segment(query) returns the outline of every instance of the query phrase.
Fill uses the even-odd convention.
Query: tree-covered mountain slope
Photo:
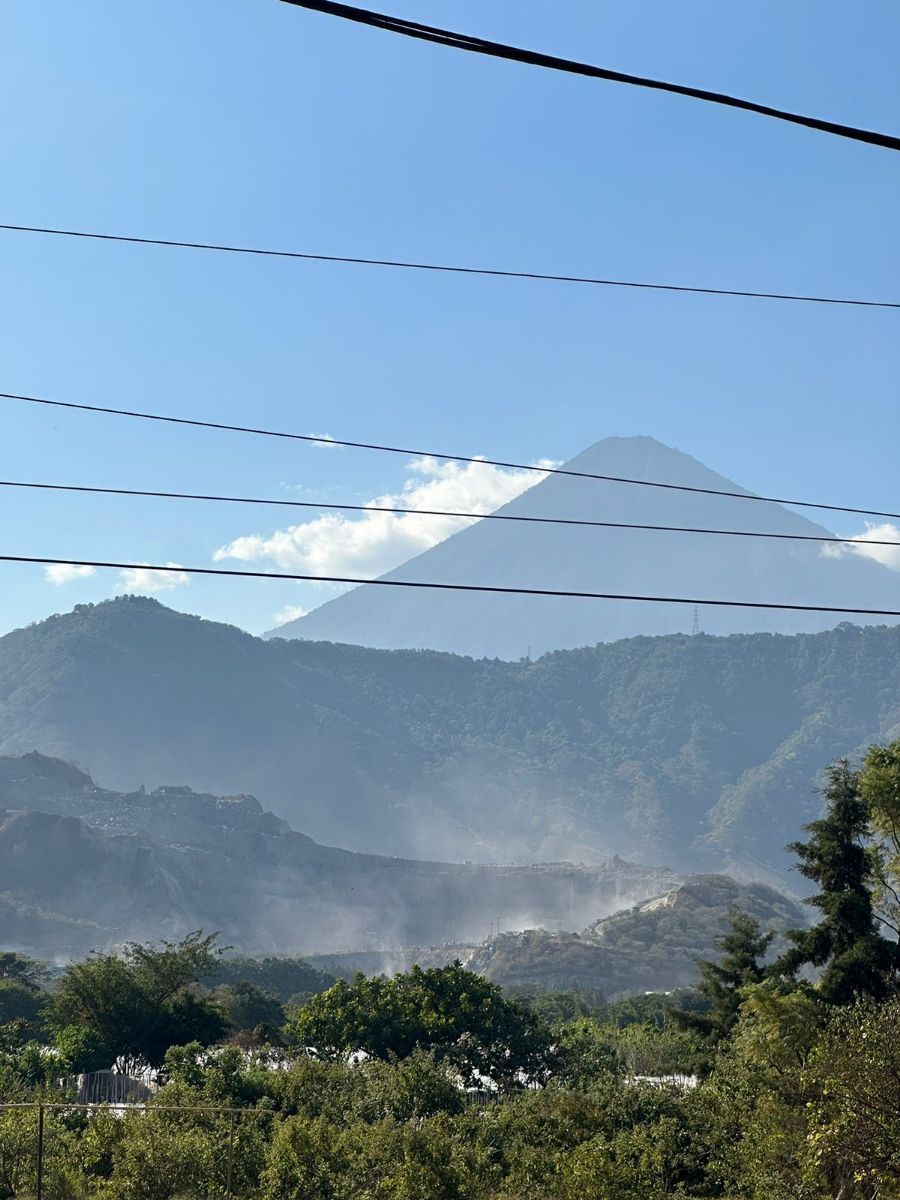
[[[900,732],[900,628],[842,626],[816,635],[649,636],[547,655],[533,663],[475,660],[432,652],[380,651],[334,644],[259,640],[236,629],[168,610],[153,600],[127,597],[58,616],[0,638],[0,753],[19,754],[34,750],[74,761],[119,791],[177,783],[210,793],[245,792],[319,841],[359,849],[433,859],[497,861],[602,861],[611,855],[686,868],[735,871],[763,878],[785,866],[782,848],[819,809],[816,774],[829,760]]]
[[[900,575],[879,562],[815,540],[759,539],[643,529],[544,524],[532,519],[546,517],[639,525],[685,526],[693,529],[756,530],[815,539],[832,536],[828,530],[780,504],[748,502],[749,491],[690,456],[649,437],[611,437],[594,444],[563,466],[576,475],[552,474],[497,511],[501,516],[532,518],[528,521],[488,520],[469,525],[381,578],[642,595],[673,596],[900,610]],[[606,602],[548,597],[430,591],[384,587],[357,587],[269,634],[388,648],[424,648],[511,659],[629,637],[689,632],[693,616],[690,605]],[[839,615],[746,608],[704,608],[701,615],[704,630],[717,635],[751,631],[804,632],[833,628]],[[732,495],[715,495],[577,477],[578,473],[663,482]]]

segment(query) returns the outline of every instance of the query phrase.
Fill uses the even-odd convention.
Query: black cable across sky
[[[233,254],[329,263],[384,267],[426,272],[528,280],[677,293],[800,302],[825,305],[893,309],[900,309],[900,302],[883,301],[796,293],[770,292],[603,278],[595,277],[401,260],[320,254],[316,253],[107,233],[6,223],[0,223],[0,230],[127,244],[222,252]]]
[[[329,0],[283,0],[291,5],[452,48],[563,72],[667,92],[743,110],[842,137],[897,151],[900,147],[900,137],[799,114],[718,92],[625,73],[448,30]]]
[[[900,609],[894,610],[756,601],[561,590],[557,589],[404,580],[381,578],[367,578],[180,566],[176,565],[66,558],[11,555],[0,555],[0,562],[40,565],[59,565],[105,569],[128,570],[138,568],[164,573],[308,582],[327,582],[341,584],[498,594],[600,600],[609,600],[736,608],[768,609],[841,614],[900,617]]]
[[[882,546],[900,549],[900,543],[894,540],[814,535],[750,530],[676,526],[487,512],[468,512],[398,507],[372,504],[360,505],[276,498],[266,498],[213,494],[203,494],[83,485],[72,485],[41,482],[0,480],[0,488],[14,488],[58,492],[256,505],[334,511],[501,521],[533,524],[712,535],[862,546]]]
[[[0,398],[49,407],[119,416],[207,429],[213,429],[339,447],[369,450],[418,458],[431,458],[444,461],[493,466],[548,475],[555,475],[760,502],[900,520],[900,513],[802,500],[766,496],[745,492],[579,471],[563,467],[552,467],[409,448],[246,426],[68,401],[57,400],[24,394],[0,392]]]

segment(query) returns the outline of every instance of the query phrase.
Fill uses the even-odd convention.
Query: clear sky
[[[6,0],[0,11],[0,221],[355,255],[420,259],[742,288],[900,299],[900,155],[695,101],[475,57],[318,16],[269,0],[159,0],[153,6],[98,0]],[[0,232],[0,390],[519,460],[566,459],[607,434],[650,433],[749,487],[898,510],[900,313],[482,280],[91,243]],[[852,124],[900,133],[900,7],[891,0],[758,0],[752,4],[506,0],[381,0],[391,12],[628,71],[714,88]],[[522,485],[495,473],[413,470],[401,459],[0,403],[0,477],[359,502],[390,493],[492,505]],[[256,566],[385,569],[418,547],[409,527],[330,523],[273,536],[300,520],[276,511],[144,500],[109,500],[0,493],[1,552],[209,565],[225,546]],[[262,631],[287,607],[310,607],[330,594],[322,585],[195,580],[158,594],[168,604]],[[0,631],[155,580],[106,574],[53,583],[39,567],[1,566]],[[863,528],[847,517],[839,532]]]

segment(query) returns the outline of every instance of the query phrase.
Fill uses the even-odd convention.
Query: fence
[[[141,1116],[154,1117],[158,1114],[222,1118],[227,1135],[224,1139],[224,1153],[221,1173],[224,1198],[228,1200],[235,1195],[235,1153],[241,1122],[248,1118],[278,1118],[276,1110],[217,1106],[180,1105],[119,1101],[95,1103],[76,1100],[53,1101],[0,1102],[0,1119],[7,1113],[21,1115],[24,1119],[13,1132],[4,1129],[0,1138],[0,1191],[19,1200],[47,1200],[47,1164],[51,1157],[48,1144],[49,1125],[54,1118],[81,1115],[88,1119],[104,1112],[123,1119]],[[100,1082],[88,1080],[88,1085],[107,1091]],[[51,1189],[55,1197],[61,1195],[59,1183]],[[130,1079],[131,1083],[150,1090],[140,1081]],[[123,1084],[119,1085],[123,1093],[130,1090]]]
[[[151,1099],[157,1089],[157,1085],[146,1079],[137,1078],[111,1070],[102,1070],[97,1072],[83,1073],[66,1077],[62,1082],[64,1090],[71,1094],[74,1102],[91,1105],[141,1105]]]
[[[260,1146],[246,1123],[281,1117],[280,1111],[266,1108],[162,1104],[143,1094],[152,1092],[148,1083],[107,1072],[98,1072],[65,1080],[73,1098],[59,1101],[0,1102],[0,1195],[26,1200],[57,1200],[84,1195],[84,1189],[66,1180],[65,1157],[75,1143],[66,1139],[85,1132],[87,1121],[105,1116],[126,1121],[147,1119],[149,1125],[137,1131],[145,1147],[151,1147],[160,1160],[159,1173],[184,1177],[178,1195],[215,1194],[230,1200],[257,1194],[247,1156]],[[507,1098],[499,1091],[475,1088],[464,1095],[467,1105],[484,1110]],[[145,1159],[148,1170],[154,1165]]]

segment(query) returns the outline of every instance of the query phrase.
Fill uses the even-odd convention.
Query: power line
[[[213,494],[204,494],[82,485],[57,484],[41,482],[0,480],[0,488],[16,488],[58,492],[198,501],[336,511],[515,522],[533,524],[727,536],[862,546],[881,546],[899,548],[896,540],[716,528],[678,526],[490,512],[468,512],[452,510],[436,510],[372,504],[354,504]]]
[[[611,600],[736,608],[770,609],[856,615],[900,617],[900,609],[895,610],[788,603],[580,591],[556,589],[404,580],[383,578],[367,578],[180,566],[171,564],[157,565],[143,563],[13,555],[0,555],[0,562],[40,565],[58,565],[123,570],[141,569],[166,573],[308,582],[326,582],[344,584],[434,590],[599,600]]]
[[[415,22],[329,0],[284,0],[292,5],[452,48],[573,74],[673,93],[770,117],[834,135],[894,150],[900,150],[900,138],[895,136],[794,113],[722,93],[625,73]]]
[[[707,287],[504,269],[455,265],[427,262],[333,255],[212,243],[124,235],[78,230],[0,223],[0,230],[118,243],[223,252],[234,254],[330,263],[386,267],[428,272],[519,279],[691,294],[791,301],[830,305],[893,309],[900,309],[900,302],[895,302],[801,294]]]
[[[121,416],[194,427],[212,429],[333,446],[389,453],[418,458],[431,458],[444,461],[493,466],[548,475],[555,475],[760,502],[900,520],[900,513],[801,500],[759,495],[752,493],[641,479],[555,467],[405,448],[394,446],[238,425],[81,403],[57,400],[23,394],[0,392],[0,398],[58,408]]]

